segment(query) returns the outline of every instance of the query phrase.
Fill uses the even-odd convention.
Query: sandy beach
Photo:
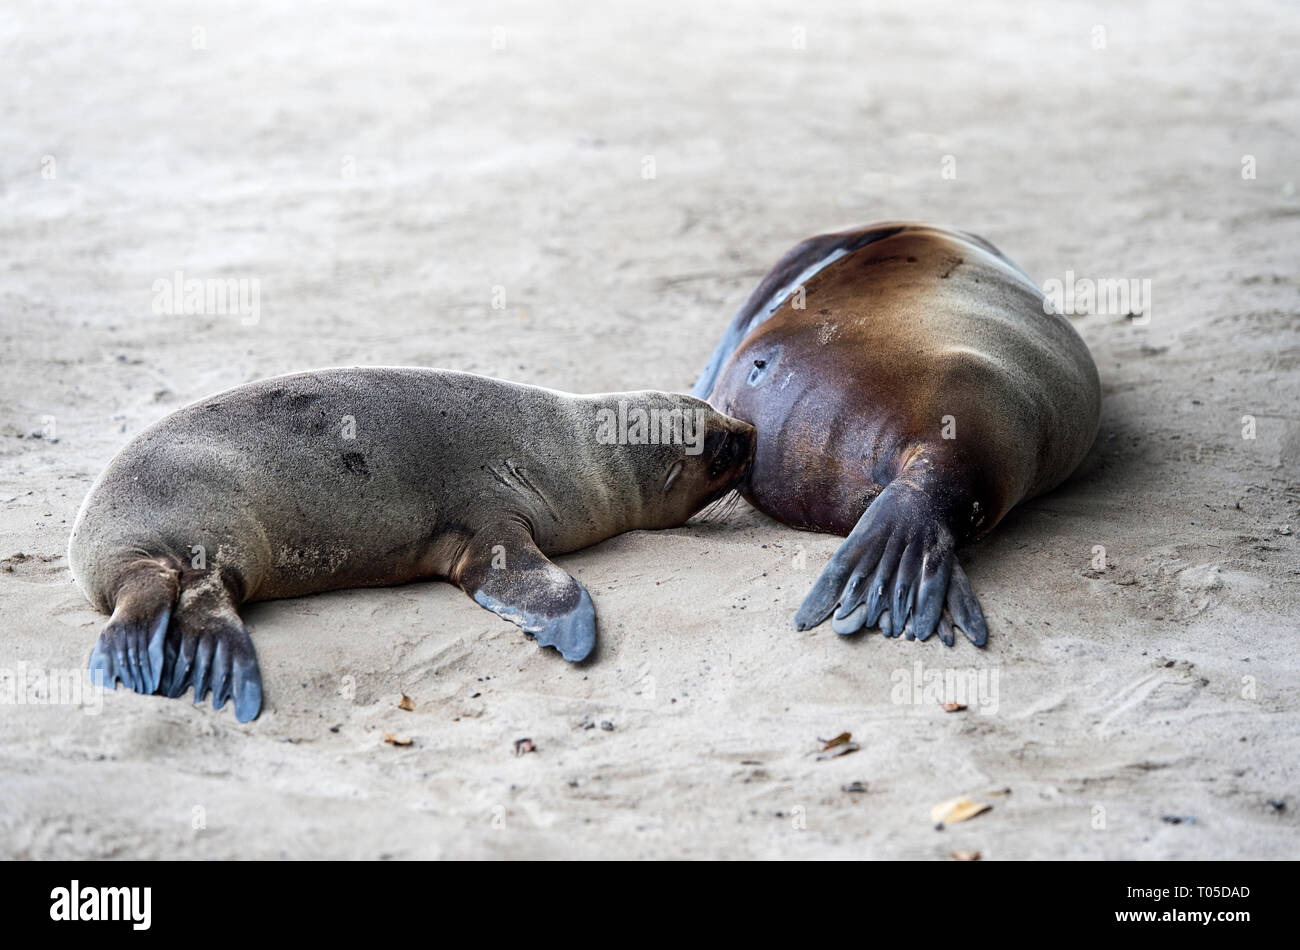
[[[0,702],[0,856],[8,858],[860,858],[1281,859],[1300,854],[1300,195],[1300,9],[1285,3],[1080,2],[1034,6],[952,0],[923,5],[442,3],[428,9],[372,4],[46,4],[17,0],[0,13],[0,347],[0,683],[82,672],[104,621],[72,583],[65,552],[74,515],[97,473],[142,428],[200,397],[272,374],[337,365],[422,365],[469,371],[575,392],[690,388],[734,310],[781,253],[808,235],[889,219],[939,222],[983,234],[1041,283],[1113,280],[1144,289],[1141,307],[1095,306],[1071,319],[1093,353],[1103,385],[1101,434],[1079,472],[1061,488],[1020,508],[961,558],[990,623],[986,649],[793,629],[794,611],[841,539],[789,529],[743,504],[726,520],[623,535],[559,561],[592,592],[601,627],[594,659],[572,667],[443,582],[349,591],[247,606],[267,696],[258,720],[125,690],[76,703]],[[221,314],[158,313],[156,284],[177,276],[256,286],[256,306]],[[963,795],[993,808],[936,831],[930,806]],[[928,687],[943,679],[977,686],[963,711],[946,712]],[[848,731],[857,751],[819,755],[823,742]]]

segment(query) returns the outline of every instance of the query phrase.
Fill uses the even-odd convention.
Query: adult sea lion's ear
[[[748,334],[776,313],[798,287],[816,275],[819,271],[865,245],[888,238],[906,229],[906,225],[888,222],[854,230],[820,235],[803,241],[789,250],[765,276],[733,317],[692,391],[692,395],[707,401],[716,387],[722,367]]]
[[[544,556],[525,527],[512,522],[482,528],[469,543],[453,570],[451,579],[483,607],[514,623],[536,638],[539,645],[555,647],[568,662],[583,661],[594,648],[596,636],[595,609],[588,592],[579,582]]]

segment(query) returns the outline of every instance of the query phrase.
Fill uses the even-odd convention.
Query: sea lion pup
[[[97,480],[79,511],[68,550],[72,574],[90,602],[111,616],[90,657],[91,673],[113,687],[119,679],[137,692],[179,696],[192,685],[196,704],[211,690],[215,709],[233,696],[237,719],[248,722],[261,710],[261,682],[252,642],[237,612],[239,604],[342,588],[391,585],[424,578],[444,578],[575,663],[587,657],[595,643],[595,610],[586,589],[547,557],[574,551],[628,530],[675,527],[737,485],[753,455],[754,430],[692,397],[655,391],[579,396],[455,371],[386,367],[328,369],[261,380],[199,401],[153,424],[124,447]]]
[[[847,536],[795,615],[798,629],[814,627],[834,612],[833,629],[843,634],[878,624],[886,636],[926,639],[937,629],[944,644],[953,644],[953,622],[978,646],[987,639],[985,618],[953,550],[988,533],[1014,505],[1060,484],[1082,461],[1098,430],[1100,393],[1097,371],[1086,346],[1064,317],[1050,311],[1039,288],[991,244],[971,234],[920,224],[888,223],[809,239],[785,254],[736,314],[693,392],[720,410],[757,426],[759,444],[743,493],[758,509],[792,526]]]

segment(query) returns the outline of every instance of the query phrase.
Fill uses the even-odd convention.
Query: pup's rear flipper
[[[262,686],[259,668],[251,639],[236,611],[232,599],[217,574],[211,573],[194,585],[183,587],[171,630],[166,640],[161,692],[171,698],[179,697],[192,685],[195,704],[202,703],[210,689],[214,709],[221,710],[227,701],[233,698],[236,718],[241,722],[251,721],[259,714],[262,702]]]
[[[531,536],[521,525],[506,524],[491,526],[480,531],[470,543],[453,571],[451,579],[483,607],[514,623],[536,638],[538,645],[555,647],[570,663],[586,659],[594,647],[596,635],[595,609],[588,592],[579,582],[548,559],[536,546]]]
[[[179,589],[179,571],[162,560],[138,559],[126,567],[118,581],[113,602],[113,612],[90,655],[89,670],[92,681],[114,690],[119,680],[139,694],[157,693],[164,668],[164,642]]]
[[[926,493],[905,480],[894,480],[871,503],[851,533],[831,559],[796,614],[796,627],[802,631],[818,625],[833,613],[832,628],[843,635],[879,624],[884,636],[926,640],[937,630],[942,641],[951,647],[954,623],[974,645],[983,646],[988,635],[985,619],[969,583],[953,553],[954,538],[946,520]]]

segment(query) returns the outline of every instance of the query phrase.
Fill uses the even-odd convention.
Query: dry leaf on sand
[[[936,804],[931,810],[931,821],[940,824],[946,824],[965,821],[989,810],[993,807],[988,804],[975,802],[965,797],[961,797]]]

